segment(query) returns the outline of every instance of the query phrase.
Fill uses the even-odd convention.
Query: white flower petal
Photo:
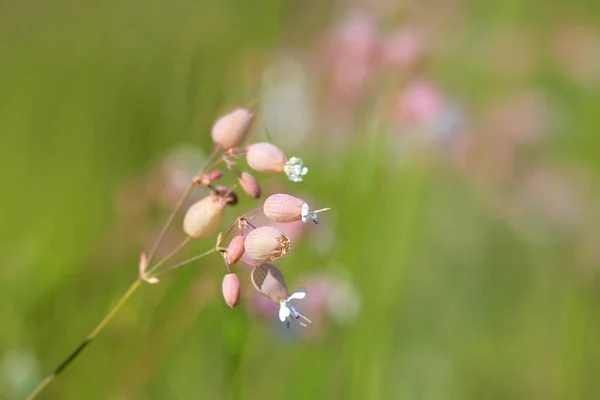
[[[291,315],[291,311],[290,310],[285,302],[281,302],[280,305],[279,315],[279,319],[283,322]]]
[[[306,295],[306,288],[301,288],[290,296],[288,299],[288,300],[297,299],[304,299]]]

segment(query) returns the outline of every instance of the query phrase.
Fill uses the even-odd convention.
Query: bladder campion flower
[[[215,233],[222,219],[224,210],[226,203],[222,198],[209,195],[192,205],[188,210],[184,218],[183,226],[185,231],[190,237],[199,239],[208,237]]]
[[[252,230],[247,236],[244,244],[246,254],[258,262],[273,261],[282,257],[288,252],[291,246],[291,242],[287,236],[274,227],[270,226],[265,226]]]
[[[268,197],[265,201],[263,211],[266,217],[272,221],[280,223],[287,223],[301,220],[304,222],[311,220],[318,224],[317,217],[317,213],[331,209],[327,208],[311,211],[307,203],[300,199],[286,194],[275,194]]]
[[[244,142],[254,119],[254,114],[243,108],[239,108],[223,116],[216,121],[212,129],[212,137],[214,142],[226,149],[238,147]]]
[[[295,182],[301,182],[303,176],[307,174],[308,168],[304,167],[301,159],[297,157],[293,157],[288,160],[284,153],[277,147],[270,143],[263,142],[251,144],[247,148],[246,158],[249,166],[254,170],[265,173],[285,173],[289,179]]]
[[[279,269],[272,264],[264,263],[253,269],[251,275],[251,279],[254,286],[259,292],[268,297],[280,306],[279,315],[279,319],[284,322],[289,326],[289,322],[290,316],[296,319],[302,318],[310,323],[311,321],[303,315],[289,302],[296,299],[304,299],[306,295],[306,289],[301,289],[290,295],[282,273]],[[306,326],[303,322],[300,322],[301,325]]]

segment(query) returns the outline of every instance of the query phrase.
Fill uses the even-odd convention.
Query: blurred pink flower
[[[394,114],[397,121],[402,125],[406,121],[418,124],[425,124],[432,123],[441,114],[444,104],[444,98],[443,94],[435,85],[428,81],[424,80],[418,80],[409,84],[406,88],[400,95],[397,101]]]
[[[363,96],[370,82],[373,70],[376,64],[378,43],[375,21],[371,15],[362,13],[356,14],[345,20],[333,30],[322,54],[324,71],[330,82],[329,93],[329,106],[334,114],[351,114],[354,107]]]
[[[380,59],[381,67],[387,69],[391,69],[408,70],[415,66],[421,58],[424,52],[425,42],[423,33],[413,28],[404,27],[381,39],[380,54]]]

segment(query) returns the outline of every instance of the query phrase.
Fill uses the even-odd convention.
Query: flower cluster
[[[268,142],[253,143],[243,147],[256,116],[247,109],[239,108],[217,119],[212,129],[212,138],[215,145],[215,150],[200,173],[193,180],[193,186],[206,188],[210,193],[190,206],[183,219],[183,230],[187,236],[185,243],[193,239],[203,239],[213,236],[220,227],[226,208],[237,205],[238,197],[233,188],[215,183],[226,177],[227,173],[217,168],[221,163],[236,176],[239,187],[252,199],[260,198],[262,190],[258,181],[250,172],[241,169],[238,160],[244,157],[251,170],[269,174],[284,173],[292,182],[301,182],[308,171],[300,158],[287,156],[276,146]],[[289,253],[293,241],[275,226],[255,226],[250,221],[250,215],[261,210],[269,221],[278,224],[313,221],[317,225],[317,214],[328,209],[312,210],[305,201],[287,194],[280,193],[269,196],[260,207],[238,217],[227,231],[219,233],[214,250],[222,253],[228,273],[223,278],[222,291],[226,304],[233,308],[239,303],[241,286],[240,280],[230,267],[242,261],[252,267],[251,278],[252,284],[259,292],[280,305],[279,319],[288,324],[292,318],[309,322],[289,301],[304,299],[306,291],[302,290],[289,294],[282,272],[271,263]],[[167,270],[155,271],[157,266],[148,268],[149,261],[144,253],[140,262],[140,280],[150,283],[160,283],[156,276]],[[239,232],[231,239],[226,247],[222,245],[235,228]],[[182,266],[183,262],[168,270]]]

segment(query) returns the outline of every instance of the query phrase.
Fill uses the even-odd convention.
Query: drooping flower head
[[[290,316],[297,320],[301,318],[310,323],[311,321],[299,312],[290,302],[292,300],[300,300],[305,298],[306,294],[306,289],[301,289],[290,295],[282,273],[279,269],[272,264],[264,263],[253,269],[251,276],[252,282],[257,291],[268,297],[275,302],[279,304],[280,308],[279,313],[279,318],[281,322],[285,322],[289,328]],[[301,325],[306,326],[304,322],[298,321]]]

